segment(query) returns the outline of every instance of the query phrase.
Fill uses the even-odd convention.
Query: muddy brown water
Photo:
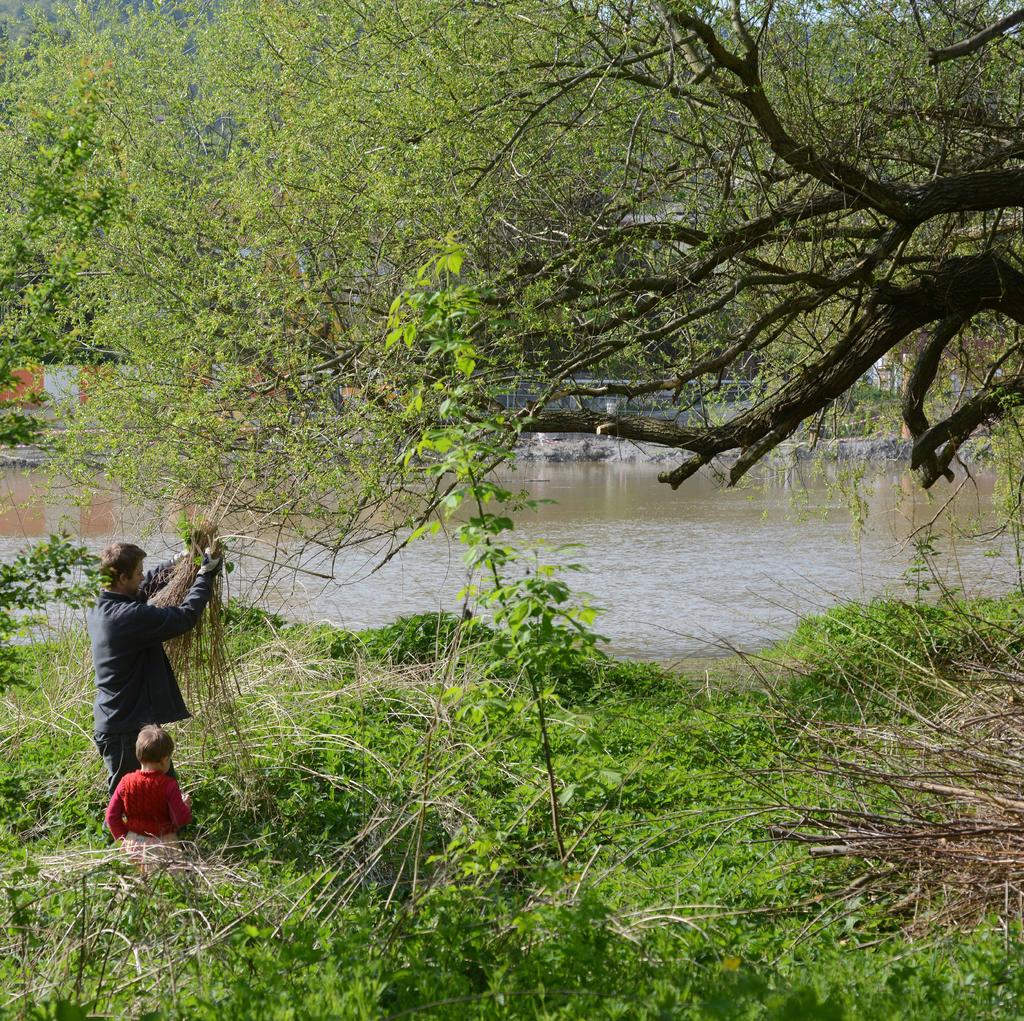
[[[835,473],[818,474],[809,467],[773,474],[763,487],[725,491],[712,476],[697,476],[674,492],[656,481],[656,467],[626,463],[568,464],[529,463],[513,473],[513,480],[539,499],[556,501],[519,517],[516,530],[521,543],[544,540],[556,546],[579,544],[561,557],[583,564],[586,571],[568,578],[604,610],[596,624],[616,654],[665,660],[724,655],[735,649],[756,650],[789,633],[802,615],[821,611],[840,602],[908,592],[907,573],[915,558],[910,536],[933,518],[958,485],[959,493],[937,525],[934,565],[940,582],[972,594],[1000,594],[1018,584],[1016,558],[1008,538],[975,538],[993,525],[992,476],[981,473],[928,495],[899,470],[878,471],[862,487],[866,513],[864,528],[855,530],[849,500],[837,489]],[[307,552],[298,563],[302,571],[286,571],[269,580],[256,545],[230,578],[231,588],[292,619],[322,619],[353,628],[381,625],[405,614],[438,609],[458,610],[466,575],[460,547],[445,532],[416,542],[375,574],[380,555],[367,547],[348,551],[333,561]],[[10,470],[0,485],[0,557],[7,559],[27,541],[64,526],[98,550],[114,537],[140,542],[157,558],[175,546],[172,529],[150,510],[127,505],[113,490],[78,508],[69,493],[45,493],[41,475]],[[332,575],[328,581],[306,571]]]

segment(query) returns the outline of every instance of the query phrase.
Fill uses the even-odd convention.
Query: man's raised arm
[[[203,610],[211,598],[214,580],[221,569],[221,557],[215,558],[206,553],[199,573],[188,594],[179,606],[158,607],[147,604],[140,606],[137,615],[133,621],[133,637],[142,645],[166,641],[184,634],[196,625]]]

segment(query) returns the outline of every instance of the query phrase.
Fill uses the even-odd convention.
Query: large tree
[[[81,270],[79,242],[101,229],[116,208],[115,190],[88,180],[85,168],[94,153],[93,112],[103,86],[94,70],[86,66],[69,83],[70,89],[58,107],[20,111],[19,129],[9,122],[7,131],[21,130],[17,139],[7,139],[26,154],[18,202],[9,195],[5,210],[10,229],[0,250],[0,390],[9,392],[22,381],[13,374],[18,367],[48,356],[56,357],[72,340],[61,327],[60,306],[72,299]],[[30,626],[41,619],[46,603],[59,602],[78,607],[92,601],[99,583],[94,556],[62,534],[24,550],[9,563],[0,564],[0,692],[21,678],[22,656],[12,640],[27,633]],[[43,421],[25,410],[23,396],[0,399],[0,453],[8,446],[41,441]],[[71,245],[53,244],[56,237]],[[17,113],[13,103],[7,113]]]
[[[95,176],[126,179],[130,197],[119,220],[90,241],[90,270],[66,315],[89,357],[121,365],[90,380],[90,401],[66,439],[71,461],[109,451],[111,472],[140,491],[205,499],[227,487],[229,502],[273,515],[314,510],[327,536],[380,517],[396,490],[419,502],[404,444],[444,402],[406,400],[435,369],[426,353],[383,345],[388,308],[431,239],[454,232],[486,297],[476,329],[481,407],[525,379],[538,395],[516,423],[528,429],[596,432],[679,447],[682,461],[659,477],[674,486],[719,455],[731,455],[730,481],[843,397],[883,355],[899,356],[906,368],[903,414],[925,486],[944,476],[964,439],[985,422],[1014,422],[1024,386],[1024,268],[1019,265],[1024,143],[1017,11],[999,2],[686,3],[510,1],[504,3],[248,2],[175,5],[175,15],[82,5],[34,35],[7,65],[7,92],[51,105],[82,60],[109,64],[116,86],[106,100]],[[726,413],[735,378],[745,381],[745,411]],[[617,413],[595,410],[588,397],[626,398]],[[22,157],[9,134],[5,158],[14,167]]]
[[[707,394],[733,374],[756,380],[754,405],[724,423],[664,421],[645,414],[612,416],[581,408],[556,413],[539,409],[528,428],[597,432],[668,444],[689,454],[660,480],[676,486],[718,455],[736,453],[728,478],[734,483],[758,460],[848,391],[882,356],[897,350],[909,361],[902,410],[924,486],[950,474],[949,465],[963,441],[981,424],[1011,414],[1024,392],[1024,363],[1017,330],[1024,319],[1024,278],[1020,247],[1024,176],[1019,43],[1002,37],[1022,19],[999,4],[973,4],[968,11],[946,3],[734,3],[606,6],[594,20],[589,39],[573,54],[559,53],[524,99],[519,124],[494,162],[512,159],[516,143],[553,97],[569,91],[580,98],[566,131],[586,132],[597,92],[627,85],[629,131],[622,131],[595,213],[554,249],[518,263],[500,293],[505,302],[539,283],[567,341],[546,369],[565,395]],[[954,365],[968,383],[958,401],[935,393]],[[633,379],[597,386],[577,383],[581,370]],[[929,421],[930,403],[942,409],[940,421]],[[537,334],[553,328],[542,319]]]

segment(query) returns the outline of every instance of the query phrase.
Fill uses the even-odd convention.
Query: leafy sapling
[[[438,487],[437,509],[448,519],[465,507],[470,515],[455,528],[473,578],[460,595],[489,616],[496,634],[491,644],[497,665],[514,667],[529,685],[536,716],[546,775],[552,831],[559,861],[568,858],[549,731],[549,706],[553,696],[546,679],[584,653],[593,652],[599,637],[591,629],[597,611],[584,599],[576,599],[560,573],[581,568],[578,564],[556,565],[545,554],[565,552],[565,548],[521,547],[511,539],[515,512],[536,508],[538,502],[507,488],[490,474],[495,467],[510,460],[523,421],[505,412],[488,388],[484,361],[472,337],[480,322],[480,293],[470,285],[456,282],[464,260],[463,250],[450,239],[440,246],[440,253],[418,271],[415,289],[396,298],[390,311],[387,345],[419,346],[430,365],[425,375],[434,382],[418,386],[405,403],[413,437],[404,454],[406,465],[419,458]],[[438,531],[441,522],[422,520],[412,536]]]

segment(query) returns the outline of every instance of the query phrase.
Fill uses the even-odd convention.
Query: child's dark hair
[[[136,741],[136,757],[140,763],[156,763],[171,755],[174,748],[174,742],[170,735],[158,725],[148,725],[141,730]]]

